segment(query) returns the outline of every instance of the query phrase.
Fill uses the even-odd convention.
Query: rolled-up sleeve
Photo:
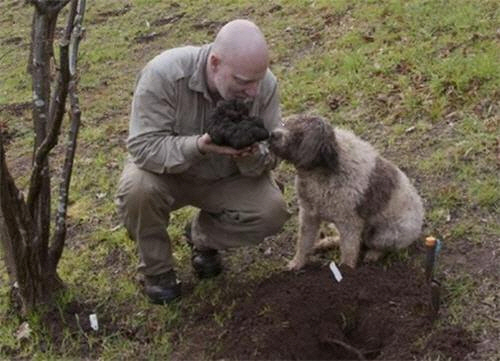
[[[132,104],[129,134],[127,145],[129,153],[138,167],[156,173],[178,173],[183,172],[189,168],[193,162],[203,156],[197,148],[197,141],[198,135],[180,136],[175,132],[176,96],[176,82],[166,78],[152,67],[146,67],[141,73],[136,83]]]

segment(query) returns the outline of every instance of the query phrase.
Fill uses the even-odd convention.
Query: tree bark
[[[81,112],[79,104],[79,100],[76,93],[76,63],[78,50],[78,46],[83,34],[82,24],[85,6],[85,0],[71,2],[69,20],[66,28],[63,45],[68,45],[67,62],[67,78],[69,81],[67,88],[70,100],[70,110],[71,125],[68,134],[66,153],[59,193],[59,199],[55,222],[55,229],[54,234],[49,251],[49,267],[55,272],[59,260],[62,254],[66,233],[66,223],[67,207],[69,195],[69,189],[77,140],[81,119]]]
[[[36,153],[46,136],[48,123],[50,95],[50,56],[52,52],[52,45],[49,41],[51,31],[57,18],[47,12],[45,1],[38,1],[35,7],[35,13],[32,46],[32,79],[33,101],[32,115],[35,134],[33,168],[27,202],[28,207],[35,223],[35,231],[38,236],[34,242],[34,246],[44,259],[46,255],[48,246],[50,223],[46,221],[50,218],[50,177],[48,156],[41,160],[35,158]]]
[[[6,250],[13,253],[7,257],[14,260],[14,272],[21,297],[23,313],[32,308],[40,300],[44,298],[41,264],[38,252],[33,246],[37,241],[37,236],[33,226],[34,222],[23,198],[22,194],[15,185],[13,180],[7,168],[3,143],[3,135],[0,134],[0,197],[1,209],[5,225],[5,232],[7,236],[4,242],[8,242]]]
[[[4,255],[4,260],[7,270],[8,275],[10,280],[16,280],[17,278],[15,270],[15,261],[13,257],[13,251],[12,246],[9,235],[7,231],[5,222],[1,208],[0,209],[0,237],[2,244],[3,249],[5,250]]]
[[[32,112],[35,137],[32,169],[27,200],[16,186],[6,164],[3,136],[0,132],[0,231],[10,279],[12,284],[17,283],[23,314],[27,312],[50,300],[54,290],[60,288],[63,284],[57,273],[57,266],[63,250],[66,231],[66,216],[69,188],[78,131],[80,123],[80,111],[76,88],[76,62],[78,46],[82,33],[81,25],[85,8],[85,0],[27,0],[34,6],[34,14],[32,24],[30,58],[27,69],[32,78],[33,100]],[[51,219],[50,215],[51,191],[49,153],[57,143],[69,92],[71,102],[71,125],[60,187],[59,204],[55,222],[55,230],[49,245]],[[71,5],[63,38],[60,44],[60,61],[55,82],[51,78],[51,61],[54,55],[53,44],[58,12],[71,1]]]

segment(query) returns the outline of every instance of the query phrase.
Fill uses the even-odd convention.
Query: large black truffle
[[[218,145],[223,145],[230,146],[236,149],[240,149],[266,139],[269,137],[269,133],[265,128],[261,119],[249,115],[249,109],[243,101],[239,100],[224,100],[219,102],[211,115],[210,115],[207,127],[207,131],[214,143]]]

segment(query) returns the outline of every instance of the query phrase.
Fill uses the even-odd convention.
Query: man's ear
[[[212,72],[216,72],[221,62],[219,57],[214,53],[211,53],[208,60],[209,61],[209,65],[211,68]]]

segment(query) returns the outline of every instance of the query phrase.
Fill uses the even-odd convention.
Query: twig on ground
[[[327,338],[324,340],[328,343],[339,345],[341,346],[352,353],[353,353],[357,356],[359,360],[366,360],[363,353],[361,351],[354,347],[342,341],[335,339],[331,338]]]

